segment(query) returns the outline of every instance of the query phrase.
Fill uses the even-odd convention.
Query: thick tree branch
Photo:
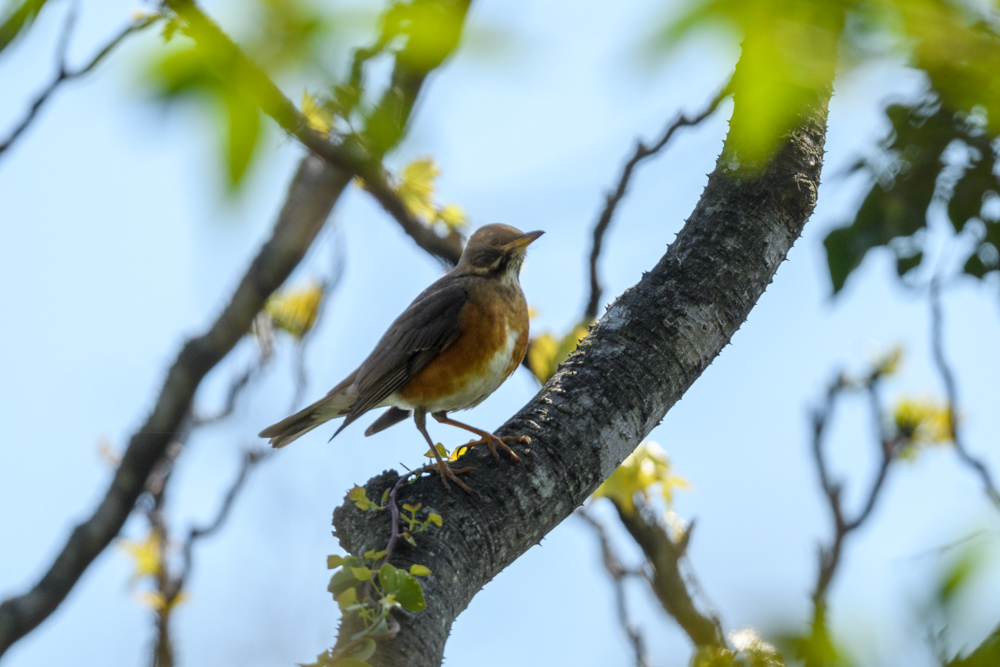
[[[417,561],[434,571],[423,583],[428,610],[400,616],[401,630],[394,640],[381,643],[371,662],[381,666],[431,667],[440,664],[450,625],[482,587],[577,508],[661,420],[730,340],[773,277],[815,206],[825,139],[826,97],[813,104],[768,164],[753,172],[737,167],[730,138],[697,207],[665,255],[636,285],[617,299],[587,337],[531,402],[497,431],[499,436],[531,436],[532,444],[523,450],[524,465],[496,464],[488,454],[474,450],[458,463],[478,468],[464,479],[479,493],[473,497],[444,491],[438,479],[420,479],[401,491],[402,500],[419,503],[444,517],[444,527],[420,535],[417,548],[401,545],[394,560],[400,568]],[[348,502],[334,511],[334,524],[343,548],[355,555],[380,546],[388,539],[389,525],[383,513],[362,511]],[[392,470],[368,482],[368,496],[376,498],[399,477]],[[355,627],[349,615],[341,625],[341,641],[347,641]]]
[[[618,204],[625,196],[631,176],[636,166],[644,160],[658,153],[669,143],[673,136],[681,127],[697,125],[713,113],[730,92],[728,83],[699,114],[692,116],[680,114],[667,126],[660,138],[653,146],[647,146],[642,140],[638,141],[633,156],[625,163],[615,189],[607,193],[605,206],[594,227],[592,235],[592,246],[589,259],[590,293],[584,317],[587,322],[593,321],[597,316],[603,291],[599,277],[598,262],[602,248],[603,237],[611,223]]]

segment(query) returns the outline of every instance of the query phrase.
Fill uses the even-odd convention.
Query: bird
[[[371,409],[389,408],[368,427],[364,435],[371,436],[412,416],[417,428],[429,445],[446,490],[451,480],[468,493],[472,490],[456,476],[471,469],[453,471],[444,461],[425,427],[428,413],[438,422],[467,430],[480,438],[467,446],[485,444],[497,460],[499,447],[517,463],[520,459],[506,442],[531,442],[526,436],[503,437],[450,418],[449,413],[474,407],[491,395],[520,365],[526,353],[529,334],[528,307],[518,279],[528,246],[542,235],[542,231],[523,232],[506,224],[488,224],[477,229],[470,237],[456,266],[420,294],[387,329],[367,358],[323,398],[259,432],[274,448],[281,448],[333,418],[345,418],[330,440]]]

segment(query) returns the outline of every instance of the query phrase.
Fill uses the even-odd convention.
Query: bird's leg
[[[499,437],[491,433],[452,419],[445,412],[437,412],[431,414],[439,423],[446,424],[461,428],[480,436],[480,441],[472,443],[466,446],[472,446],[485,443],[495,458],[499,458],[497,447],[505,451],[515,462],[519,463],[521,458],[505,443],[510,442],[517,442],[530,445],[531,439],[526,436]]]
[[[465,484],[458,478],[457,474],[471,471],[473,468],[464,468],[458,471],[452,470],[446,461],[444,461],[437,449],[436,445],[431,438],[426,428],[425,417],[425,412],[419,408],[414,411],[414,420],[418,429],[426,439],[435,458],[437,467],[441,477],[442,482],[446,490],[450,490],[449,479],[454,482],[467,493],[471,495],[472,491],[470,487]]]

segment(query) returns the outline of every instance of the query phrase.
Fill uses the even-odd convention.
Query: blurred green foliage
[[[222,133],[229,186],[238,187],[257,153],[263,130],[260,108],[262,101],[272,97],[273,82],[285,71],[301,76],[304,68],[321,60],[325,42],[332,38],[338,22],[337,10],[322,10],[307,1],[256,0],[247,6],[257,28],[247,39],[238,39],[239,51],[213,25],[207,30],[187,22],[199,13],[188,0],[171,0],[163,6],[168,19],[162,35],[169,45],[158,53],[148,68],[148,80],[158,97],[167,102],[190,97],[205,101],[215,111]],[[412,102],[424,74],[442,63],[458,44],[467,3],[457,0],[413,0],[390,3],[380,18],[370,47],[358,48],[344,75],[331,74],[323,67],[313,68],[322,71],[321,93],[306,94],[303,111],[310,125],[322,124],[322,133],[335,142],[351,141],[378,160],[402,139]],[[367,82],[366,73],[369,64],[383,54],[392,55],[396,65],[390,81]],[[463,214],[452,207],[444,210],[443,222],[458,224]]]
[[[828,89],[837,63],[837,45],[843,20],[844,7],[842,2],[789,0],[695,0],[687,11],[669,21],[654,41],[659,48],[671,50],[687,35],[706,28],[721,30],[733,39],[741,40],[742,50],[740,64],[729,87],[742,111],[735,116],[727,142],[732,153],[728,158],[743,167],[761,166],[775,150],[781,137],[797,123],[804,106]]]
[[[14,1],[7,2],[7,7],[3,13],[3,19],[0,25],[0,53],[16,39],[23,29],[29,27],[48,0],[24,0],[19,5]]]
[[[885,111],[891,130],[877,156],[860,161],[856,168],[867,171],[872,185],[849,226],[832,231],[825,240],[830,275],[835,293],[841,290],[851,272],[859,266],[870,249],[887,246],[895,253],[900,277],[924,263],[927,222],[936,205],[944,204],[955,230],[972,238],[963,272],[979,278],[1000,268],[1000,183],[995,172],[1000,127],[1000,21],[995,0],[975,4],[953,0],[696,0],[687,10],[671,18],[657,36],[654,44],[669,51],[685,36],[703,29],[720,31],[742,42],[741,61],[730,87],[741,112],[733,117],[728,158],[735,167],[760,164],[776,149],[782,136],[796,123],[804,105],[818,93],[824,92],[835,68],[844,69],[890,54],[924,74],[925,88],[919,99],[903,104],[887,104]]]
[[[850,273],[859,266],[870,248],[890,246],[897,257],[897,272],[902,277],[923,262],[928,221],[933,205],[944,206],[955,232],[973,233],[977,241],[964,266],[965,273],[979,278],[999,268],[997,250],[1000,246],[1000,217],[985,204],[1000,194],[1000,182],[996,174],[997,139],[989,133],[983,107],[957,112],[947,109],[938,97],[930,96],[914,106],[892,105],[885,110],[893,131],[883,143],[881,156],[858,163],[857,168],[867,170],[872,177],[872,185],[850,226],[833,230],[825,240],[829,269],[835,292],[841,289]]]
[[[889,246],[897,257],[897,271],[900,278],[925,263],[928,222],[936,207],[945,210],[955,231],[973,238],[963,269],[966,274],[979,278],[1000,268],[1000,211],[996,211],[1000,189],[996,168],[1000,122],[1000,36],[995,2],[989,2],[988,14],[981,14],[962,4],[937,0],[914,0],[906,2],[878,3],[885,29],[894,28],[904,39],[910,64],[925,74],[926,86],[921,98],[909,104],[888,104],[885,112],[891,128],[878,156],[858,162],[857,168],[869,172],[871,187],[849,226],[832,231],[825,240],[831,279],[836,293],[871,248]]]
[[[148,77],[162,100],[171,101],[183,98],[195,98],[205,101],[213,108],[224,131],[223,150],[226,160],[228,180],[231,187],[239,185],[253,159],[261,137],[262,129],[261,113],[256,102],[257,93],[254,89],[257,83],[222,46],[205,42],[196,42],[187,35],[187,27],[181,19],[173,17],[165,25],[163,36],[171,45],[160,54],[149,68]]]

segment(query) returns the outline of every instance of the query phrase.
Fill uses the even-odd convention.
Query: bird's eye
[[[490,235],[487,240],[488,244],[491,246],[495,246],[499,245],[500,241],[499,237],[498,236],[494,234],[495,235]]]

